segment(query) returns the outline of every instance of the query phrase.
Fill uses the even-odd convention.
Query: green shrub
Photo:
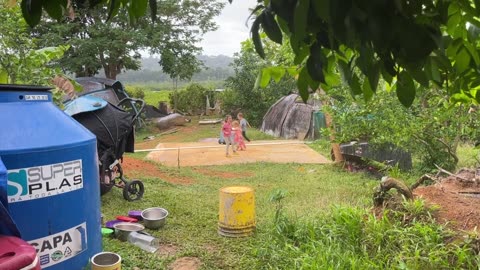
[[[186,89],[174,91],[170,92],[169,97],[171,108],[175,108],[175,102],[178,111],[192,115],[196,115],[201,114],[205,112],[206,104],[206,96],[208,89],[197,83],[194,83],[189,85]]]
[[[129,86],[125,88],[125,89],[127,93],[130,97],[140,99],[144,99],[145,97],[145,93],[142,88]]]
[[[336,139],[340,142],[347,142],[353,140],[366,140],[373,144],[380,145],[386,143],[391,143],[415,155],[420,162],[416,166],[422,173],[436,170],[435,164],[449,170],[454,170],[458,162],[457,147],[463,138],[472,140],[477,137],[480,124],[478,112],[468,114],[468,107],[458,104],[452,104],[445,93],[427,90],[423,91],[421,98],[415,100],[410,108],[403,107],[398,101],[395,92],[387,89],[377,91],[376,95],[368,102],[353,99],[347,89],[339,88],[331,90],[333,105],[324,107],[332,117],[336,127]]]

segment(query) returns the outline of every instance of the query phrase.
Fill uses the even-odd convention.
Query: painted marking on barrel
[[[8,184],[7,191],[9,203],[14,203],[43,198],[57,195],[77,190],[83,188],[82,159],[53,164],[12,170],[8,170]]]
[[[86,250],[87,246],[86,222],[84,222],[67,230],[41,238],[29,241],[29,244],[35,247],[36,251],[39,256],[42,268],[44,268],[57,264],[74,257]]]
[[[39,100],[43,101],[47,101],[48,99],[48,95],[25,95],[25,100],[28,101],[39,101]]]

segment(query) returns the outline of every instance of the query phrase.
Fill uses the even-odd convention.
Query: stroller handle
[[[121,106],[125,104],[123,103],[129,102],[131,105],[135,113],[135,114],[132,119],[132,123],[134,123],[143,111],[145,106],[145,101],[141,99],[129,98],[129,97],[121,100],[117,105],[117,106]]]

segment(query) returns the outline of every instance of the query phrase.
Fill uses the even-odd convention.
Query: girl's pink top
[[[226,122],[225,123],[222,128],[223,133],[224,137],[231,136],[232,128],[230,123]]]

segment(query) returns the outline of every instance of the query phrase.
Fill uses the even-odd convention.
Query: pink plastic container
[[[23,240],[19,238],[11,236],[5,236],[1,235],[0,238],[0,269],[5,270],[16,270],[20,269],[25,270],[40,270],[40,262],[37,256],[35,248]]]

